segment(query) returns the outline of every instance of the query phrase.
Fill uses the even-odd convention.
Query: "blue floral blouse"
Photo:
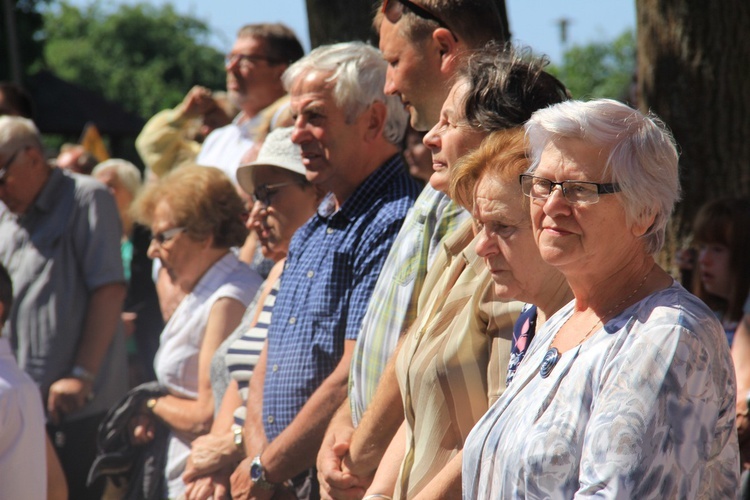
[[[740,472],[737,436],[735,429],[735,385],[733,365],[721,325],[706,306],[676,282],[623,311],[581,345],[565,352],[547,379],[540,376],[538,368],[556,332],[571,314],[574,301],[553,315],[537,333],[509,388],[470,433],[464,449],[463,468],[463,494],[465,499],[526,498],[677,498],[736,498]]]

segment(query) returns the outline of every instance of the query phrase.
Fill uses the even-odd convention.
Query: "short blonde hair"
[[[473,198],[476,185],[484,175],[493,174],[504,182],[518,184],[519,194],[521,190],[519,176],[529,168],[530,161],[527,155],[526,141],[523,126],[493,132],[488,135],[474,151],[462,157],[452,169],[450,190],[451,198],[469,211],[473,211]]]
[[[216,168],[193,165],[188,165],[172,171],[156,182],[147,186],[133,204],[132,213],[135,219],[142,224],[151,226],[156,206],[164,200],[168,204],[174,215],[173,223],[186,229],[187,234],[194,239],[201,240],[213,235],[214,247],[227,248],[243,245],[248,233],[241,217],[244,210],[244,204],[230,180],[222,171]]]

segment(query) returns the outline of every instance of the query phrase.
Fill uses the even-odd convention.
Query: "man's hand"
[[[233,440],[229,434],[219,436],[212,434],[207,434],[198,437],[191,443],[191,453],[189,457],[183,479],[186,483],[194,480],[199,476],[205,475],[213,472],[224,466],[232,463],[241,457]]]
[[[268,490],[258,487],[250,479],[249,474],[252,458],[245,458],[237,467],[230,477],[231,491],[232,500],[247,500],[251,499],[262,500],[270,500],[274,495],[274,490]]]
[[[75,412],[83,408],[92,392],[92,383],[88,381],[77,378],[70,377],[60,379],[53,383],[50,387],[47,404],[47,409],[52,423],[56,425],[59,423],[63,415]]]
[[[320,484],[321,500],[357,500],[363,497],[367,484],[362,484],[358,478],[344,470],[342,462],[348,451],[351,438],[354,430],[350,427],[343,427],[335,431],[331,429],[326,433],[317,458],[318,479]]]
[[[187,94],[178,108],[181,116],[185,118],[197,118],[203,116],[208,112],[218,106],[213,98],[210,90],[204,87],[195,85]]]

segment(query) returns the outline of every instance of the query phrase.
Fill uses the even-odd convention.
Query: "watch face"
[[[256,482],[262,479],[263,474],[263,470],[260,463],[252,462],[250,469],[250,477],[253,482]]]

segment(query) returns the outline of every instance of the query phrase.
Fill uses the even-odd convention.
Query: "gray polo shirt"
[[[0,210],[0,260],[8,270],[14,282],[14,302],[3,335],[10,339],[20,365],[40,387],[45,401],[50,385],[55,381],[68,375],[73,366],[81,337],[90,294],[99,287],[107,284],[124,282],[120,249],[121,225],[113,198],[104,186],[90,178],[53,169],[50,177],[34,203],[24,215],[18,217],[7,210]],[[108,410],[127,390],[127,361],[122,327],[118,326],[117,334],[102,364],[94,386],[95,398],[82,411],[66,416],[68,421]]]

